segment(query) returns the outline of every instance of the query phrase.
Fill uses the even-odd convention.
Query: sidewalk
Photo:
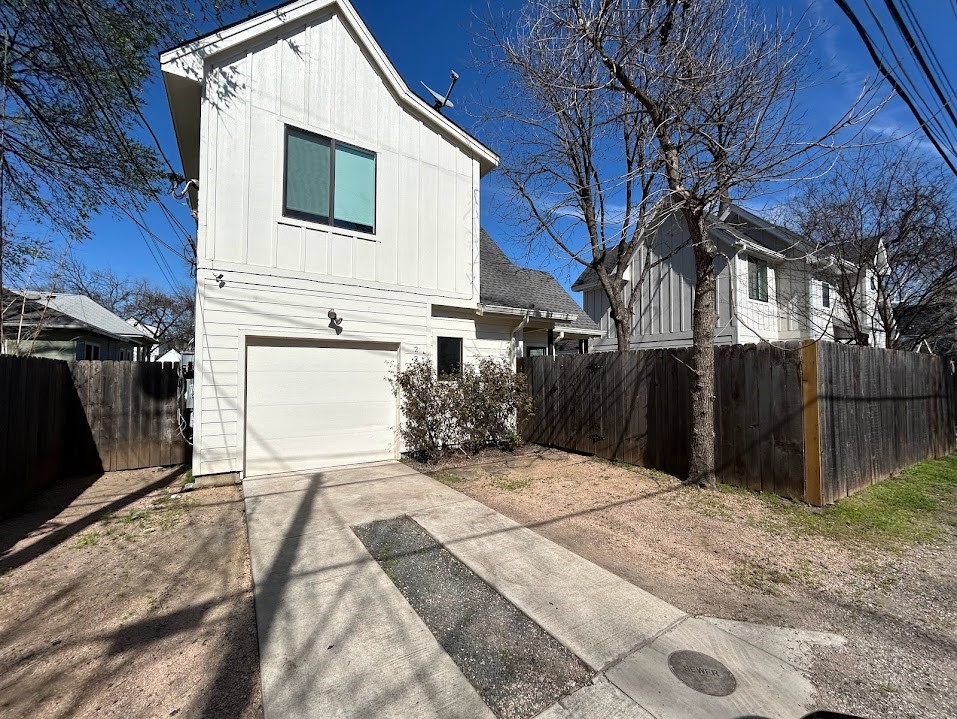
[[[538,715],[550,719],[578,717],[765,717],[786,719],[810,712],[812,688],[798,666],[805,643],[828,638],[692,617],[477,502],[401,464],[394,462],[251,480],[244,483],[260,646],[265,717],[493,717],[488,708],[352,531],[351,526],[407,514],[481,578],[587,664],[596,674],[593,682]]]

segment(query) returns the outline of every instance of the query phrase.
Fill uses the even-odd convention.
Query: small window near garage
[[[871,275],[869,280],[870,286],[871,291],[876,291],[877,287],[876,284],[876,280],[875,276]]]
[[[753,300],[768,302],[768,267],[767,263],[759,259],[752,257],[748,257],[748,276],[749,298]]]
[[[85,360],[100,360],[100,346],[95,344],[86,343],[85,348]]]
[[[830,287],[828,282],[822,282],[822,306],[826,308],[830,306]]]
[[[527,356],[532,357],[545,356],[546,352],[545,347],[527,347]]]
[[[286,216],[368,233],[375,233],[376,157],[375,153],[303,130],[286,126],[283,214]]]
[[[461,338],[437,337],[437,374],[439,378],[450,376],[457,376],[461,374],[462,366],[462,352],[463,342]]]

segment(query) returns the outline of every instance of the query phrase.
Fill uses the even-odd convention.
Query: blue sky
[[[474,16],[513,10],[519,2],[423,0],[413,3],[397,3],[390,0],[353,0],[355,7],[407,83],[418,92],[421,80],[444,93],[450,68],[462,75],[454,91],[455,109],[446,111],[451,118],[468,128],[473,122],[470,111],[479,108],[484,94],[482,74],[475,64],[479,46],[473,35],[479,23]],[[784,14],[799,15],[807,12],[811,20],[820,24],[821,31],[813,46],[824,66],[822,83],[806,92],[807,110],[824,125],[840,113],[855,97],[865,78],[875,79],[878,74],[853,28],[831,0],[782,0],[777,4]],[[93,238],[75,247],[74,253],[90,267],[110,267],[119,274],[147,278],[163,288],[171,282],[191,283],[188,264],[167,249],[158,263],[134,223],[104,215],[93,221]],[[543,251],[530,253],[507,221],[503,207],[508,191],[494,174],[483,181],[482,225],[521,263],[553,270],[567,287],[577,270],[566,262]],[[948,0],[922,0],[915,5],[922,24],[946,69],[954,66],[957,56],[952,39],[957,28],[957,16]],[[148,88],[144,113],[159,137],[166,153],[178,166],[178,156],[157,63],[155,79]],[[913,132],[916,124],[901,101],[894,99],[871,124],[875,136]],[[174,246],[181,244],[161,211],[154,209],[145,215],[155,233]],[[171,205],[189,229],[196,226],[183,206]],[[753,202],[755,209],[781,200],[773,196]],[[860,1],[851,5],[863,15],[867,7]],[[256,8],[269,8],[276,2],[258,2]]]

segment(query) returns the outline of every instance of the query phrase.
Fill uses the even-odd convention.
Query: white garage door
[[[395,370],[396,350],[365,345],[317,346],[290,341],[272,344],[250,344],[247,349],[245,476],[253,476],[396,458],[396,401],[387,378]]]

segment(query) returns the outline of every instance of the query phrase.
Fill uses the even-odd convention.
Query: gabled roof
[[[588,267],[583,271],[572,285],[572,290],[579,291],[598,283],[598,275],[595,269]],[[604,260],[604,267],[610,274],[615,269],[618,258],[618,246],[607,249]]]
[[[731,246],[736,245],[743,246],[745,251],[772,260],[785,260],[787,252],[796,251],[809,255],[817,253],[827,256],[834,254],[825,249],[821,250],[814,247],[807,239],[785,227],[768,221],[738,205],[731,205],[727,212],[720,218],[712,217],[713,225],[711,231],[717,240]],[[596,285],[598,281],[597,272],[589,267],[584,270],[572,285],[572,290],[580,290]],[[618,247],[608,248],[603,266],[609,271],[613,270],[617,262]]]
[[[191,144],[198,144],[199,98],[198,92],[204,79],[205,63],[212,57],[252,42],[287,25],[302,23],[315,16],[335,10],[347,25],[366,54],[400,102],[439,132],[452,139],[472,154],[479,162],[483,174],[497,167],[499,159],[495,153],[434,108],[410,89],[392,64],[354,8],[348,0],[293,0],[184,43],[161,54],[160,60],[185,171],[195,177],[199,158],[193,158]],[[195,126],[190,122],[195,114]]]
[[[152,338],[139,328],[131,326],[121,318],[85,295],[26,291],[17,293],[37,308],[51,310],[55,313],[56,317],[48,317],[49,326],[85,328],[113,338],[129,341],[139,341]]]
[[[519,267],[507,257],[490,235],[483,228],[480,238],[480,302],[484,305],[563,314],[575,318],[570,324],[561,326],[592,332],[600,332],[599,328],[550,273],[540,270]]]

